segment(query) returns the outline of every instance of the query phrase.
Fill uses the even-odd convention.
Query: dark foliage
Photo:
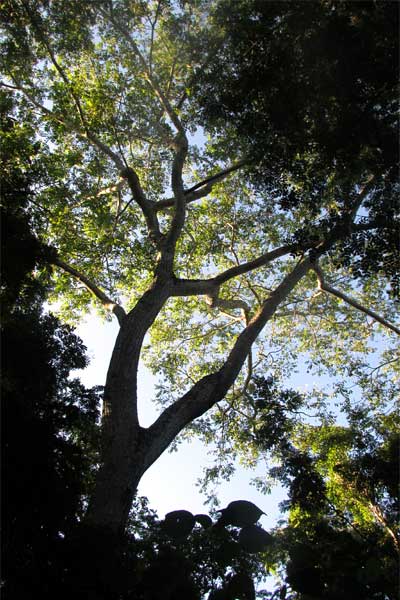
[[[32,150],[29,139],[25,138],[9,119],[3,130],[8,152],[3,161],[1,193],[2,229],[2,264],[3,276],[1,289],[2,311],[1,342],[2,349],[1,420],[2,454],[2,574],[5,598],[23,598],[45,593],[59,543],[77,523],[92,481],[92,472],[96,461],[97,425],[100,388],[87,389],[77,380],[69,378],[71,371],[87,365],[84,345],[69,326],[62,325],[53,315],[43,313],[42,304],[45,297],[47,273],[44,264],[48,251],[34,236],[26,208],[31,192],[32,181],[28,171],[23,171],[17,158]]]
[[[223,38],[207,66],[198,73],[195,89],[203,108],[198,122],[212,128],[217,148],[228,145],[231,152],[249,157],[253,183],[285,211],[301,209],[306,221],[312,216],[316,230],[307,232],[308,247],[330,226],[346,228],[346,214],[355,194],[366,181],[373,178],[375,189],[364,207],[363,227],[368,222],[368,229],[357,230],[336,253],[338,263],[352,266],[357,277],[384,272],[391,281],[394,293],[398,293],[398,202],[398,77],[399,55],[398,43],[399,3],[382,1],[350,2],[330,1],[300,2],[294,1],[226,0],[219,5],[215,15],[215,29],[223,32]],[[306,240],[297,240],[307,246]]]
[[[311,427],[307,438],[306,433],[300,449],[286,438],[293,425],[284,411],[299,407],[298,401],[290,407],[290,398],[296,395],[288,390],[280,391],[271,379],[260,379],[253,393],[263,418],[268,415],[273,419],[278,407],[279,435],[287,440],[271,445],[275,430],[267,427],[254,441],[261,449],[274,449],[275,457],[279,457],[280,465],[269,469],[269,475],[283,484],[288,491],[288,499],[281,504],[281,508],[289,513],[288,523],[274,533],[275,542],[268,551],[270,562],[281,565],[286,584],[277,591],[285,598],[300,600],[335,600],[339,598],[365,600],[396,600],[398,589],[398,548],[397,531],[399,499],[399,453],[398,414],[389,412],[378,417],[370,412],[361,404],[350,407],[347,413],[348,427],[323,425]],[[270,412],[267,407],[271,401],[275,412]],[[309,447],[303,448],[309,438]],[[285,398],[289,401],[286,407]]]

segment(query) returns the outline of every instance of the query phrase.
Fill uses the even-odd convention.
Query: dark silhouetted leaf
[[[243,528],[239,535],[239,542],[244,549],[250,553],[255,552],[260,552],[264,550],[273,543],[273,538],[270,534],[260,527],[255,525],[251,525]]]
[[[222,514],[218,522],[221,525],[231,525],[239,527],[244,527],[255,523],[261,516],[264,512],[254,504],[252,502],[244,500],[237,500],[228,504],[228,506],[220,511]]]
[[[195,520],[195,521],[201,525],[202,525],[202,527],[206,529],[212,526],[212,520],[208,515],[204,514],[198,514],[194,516]]]
[[[184,510],[177,510],[166,514],[165,519],[161,525],[163,530],[170,536],[175,539],[187,537],[192,530],[195,523],[195,519],[192,513],[188,511]]]

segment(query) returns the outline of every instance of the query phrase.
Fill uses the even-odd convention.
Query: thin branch
[[[228,397],[225,397],[224,400],[228,406],[230,410],[239,414],[247,421],[253,422],[253,418],[248,414],[244,412],[239,408],[235,407],[234,403],[233,402],[239,398],[240,398],[241,392],[239,392],[232,398],[232,402],[230,400]],[[228,409],[225,413],[225,417],[229,411]]]
[[[235,276],[243,274],[265,265],[279,258],[295,251],[299,248],[297,244],[289,244],[268,252],[253,260],[230,268],[218,275],[214,278],[215,282],[220,285],[226,282]]]
[[[312,266],[317,276],[319,289],[339,298],[360,311],[369,316],[387,328],[400,335],[400,329],[387,321],[379,314],[364,306],[354,299],[329,285],[325,280],[324,275],[320,267],[316,264]]]
[[[0,86],[9,89],[13,91],[22,93],[32,104],[42,112],[52,119],[56,121],[64,126],[69,129],[72,127],[63,119],[55,113],[38,102],[31,96],[31,91],[27,88],[21,85],[13,79],[15,85],[8,84],[0,80]]]
[[[250,164],[250,160],[244,159],[209,177],[201,181],[184,191],[186,202],[187,204],[208,195],[211,191],[214,184],[226,178],[231,173],[239,169],[246,164]],[[155,204],[155,210],[158,211],[174,206],[174,198],[162,199]]]
[[[154,38],[155,30],[158,18],[160,13],[161,7],[161,0],[158,0],[157,6],[156,9],[156,13],[153,21],[151,21],[151,39],[150,43],[149,62],[149,70],[151,76],[152,74],[152,60],[153,54]]]
[[[157,243],[160,241],[161,235],[157,217],[153,207],[153,202],[147,199],[141,186],[139,178],[136,172],[132,167],[121,169],[120,176],[127,180],[129,186],[132,193],[133,198],[142,210],[150,235]],[[119,214],[119,218],[121,217],[131,203],[132,202],[128,202]]]
[[[72,123],[36,101],[27,88],[15,82],[17,85],[11,85],[4,82],[0,82],[0,86],[21,93],[37,108],[48,117],[54,121],[62,125],[69,131],[76,134],[80,138],[89,142],[100,150],[112,160],[119,170],[122,170],[126,167],[120,157],[105,144],[94,134],[88,131],[82,132]]]
[[[375,372],[388,365],[399,361],[400,359],[400,357],[396,357],[395,359],[387,360],[375,367],[370,370],[369,377],[372,379]]]
[[[250,349],[247,359],[247,375],[242,389],[240,394],[248,396],[247,391],[247,389],[250,383],[252,377],[253,371],[253,359],[252,350]]]
[[[241,168],[242,166],[251,164],[249,159],[243,159],[221,171],[203,180],[192,186],[192,187],[185,191],[185,194],[188,194],[209,183],[215,183],[220,180],[224,178],[229,174]]]
[[[397,226],[394,222],[384,218],[379,218],[372,221],[357,223],[353,223],[352,230],[357,232],[360,231],[369,231],[373,229],[376,229],[384,227],[388,228]]]
[[[353,206],[351,207],[347,216],[350,221],[353,222],[356,216],[358,210],[362,204],[364,200],[370,192],[374,185],[376,181],[375,175],[370,175],[358,194],[355,201]]]
[[[167,96],[169,96],[174,79],[175,74],[175,70],[178,58],[178,55],[175,55],[172,63],[166,92]]]
[[[125,166],[124,161],[93,133],[90,129],[84,112],[78,95],[76,94],[71,82],[63,69],[59,63],[43,30],[41,20],[37,14],[33,14],[29,8],[27,3],[23,2],[24,8],[37,34],[39,39],[45,47],[49,55],[51,61],[66,86],[76,108],[84,131],[84,133],[77,131],[79,136],[88,140],[110,158],[115,163],[119,170],[123,170]],[[52,116],[52,112],[45,109],[46,114]],[[34,104],[43,110],[45,108],[36,103]],[[71,125],[67,128],[71,129]]]
[[[65,84],[76,107],[83,128],[85,133],[85,137],[89,140],[103,152],[111,158],[121,171],[124,168],[125,164],[116,153],[115,153],[94,134],[91,132],[78,95],[76,94],[70,81],[64,70],[58,62],[52,49],[46,37],[38,23],[36,17],[25,7],[33,25],[37,32],[40,39],[44,45],[50,57],[51,61]]]
[[[51,62],[66,85],[67,89],[76,107],[80,120],[85,131],[88,131],[86,118],[80,102],[79,98],[76,94],[70,81],[63,69],[57,60],[49,42],[43,30],[41,17],[37,14],[33,13],[26,2],[22,2],[23,6],[26,13],[30,20],[33,27],[36,31],[38,37],[46,49],[50,57]]]
[[[88,131],[85,135],[77,132],[79,136],[89,141],[106,155],[111,159],[120,171],[122,171],[125,169],[125,165],[122,159],[105,144],[94,134]]]
[[[106,309],[115,314],[120,326],[122,326],[126,316],[125,311],[122,306],[114,302],[97,286],[85,275],[58,258],[52,259],[52,264],[59,267],[73,276],[81,282],[94,296],[100,300]]]
[[[136,56],[138,57],[140,63],[145,77],[147,81],[163,107],[171,121],[179,133],[184,134],[184,129],[178,116],[178,115],[171,105],[168,99],[159,86],[154,77],[152,71],[149,67],[139,48],[127,28],[115,19],[113,15],[108,13],[101,8],[98,10],[103,16],[109,19],[114,26],[123,36],[126,40]]]
[[[208,184],[198,191],[189,193],[186,191],[184,191],[186,205],[197,200],[202,198],[208,195],[212,190],[212,184]],[[175,198],[168,198],[156,202],[154,205],[154,208],[157,212],[174,206]]]
[[[253,343],[266,324],[275,313],[277,309],[282,302],[291,292],[302,278],[307,274],[311,267],[311,262],[309,258],[305,258],[300,260],[290,273],[286,275],[283,280],[264,302],[261,308],[249,322],[247,326],[239,336],[225,364],[221,370],[223,373],[223,379],[230,379],[233,373],[238,373]]]

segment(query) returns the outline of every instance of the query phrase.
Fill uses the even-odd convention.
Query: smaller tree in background
[[[383,382],[376,381],[373,392],[369,381],[370,397],[365,389],[362,400],[347,399],[343,404],[344,425],[339,425],[328,413],[318,425],[296,425],[294,413],[303,407],[300,394],[291,390],[281,390],[270,380],[260,379],[253,393],[259,414],[254,430],[245,429],[241,435],[253,452],[273,457],[279,464],[269,469],[268,478],[284,485],[288,492],[288,498],[280,507],[289,514],[272,533],[274,542],[265,552],[265,567],[279,575],[282,582],[276,592],[278,598],[305,600],[334,600],[338,598],[366,600],[396,600],[398,591],[399,533],[399,416],[395,408],[397,392],[394,386],[379,386]],[[359,383],[362,392],[362,379]]]

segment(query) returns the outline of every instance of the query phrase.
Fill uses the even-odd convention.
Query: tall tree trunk
[[[141,349],[144,337],[165,303],[169,296],[169,285],[156,283],[144,294],[122,324],[116,341],[107,375],[103,404],[101,461],[94,490],[91,497],[85,519],[88,524],[95,527],[104,528],[114,533],[122,533],[125,527],[130,507],[139,481],[146,468],[143,443],[144,430],[139,424],[137,408],[137,375]]]

